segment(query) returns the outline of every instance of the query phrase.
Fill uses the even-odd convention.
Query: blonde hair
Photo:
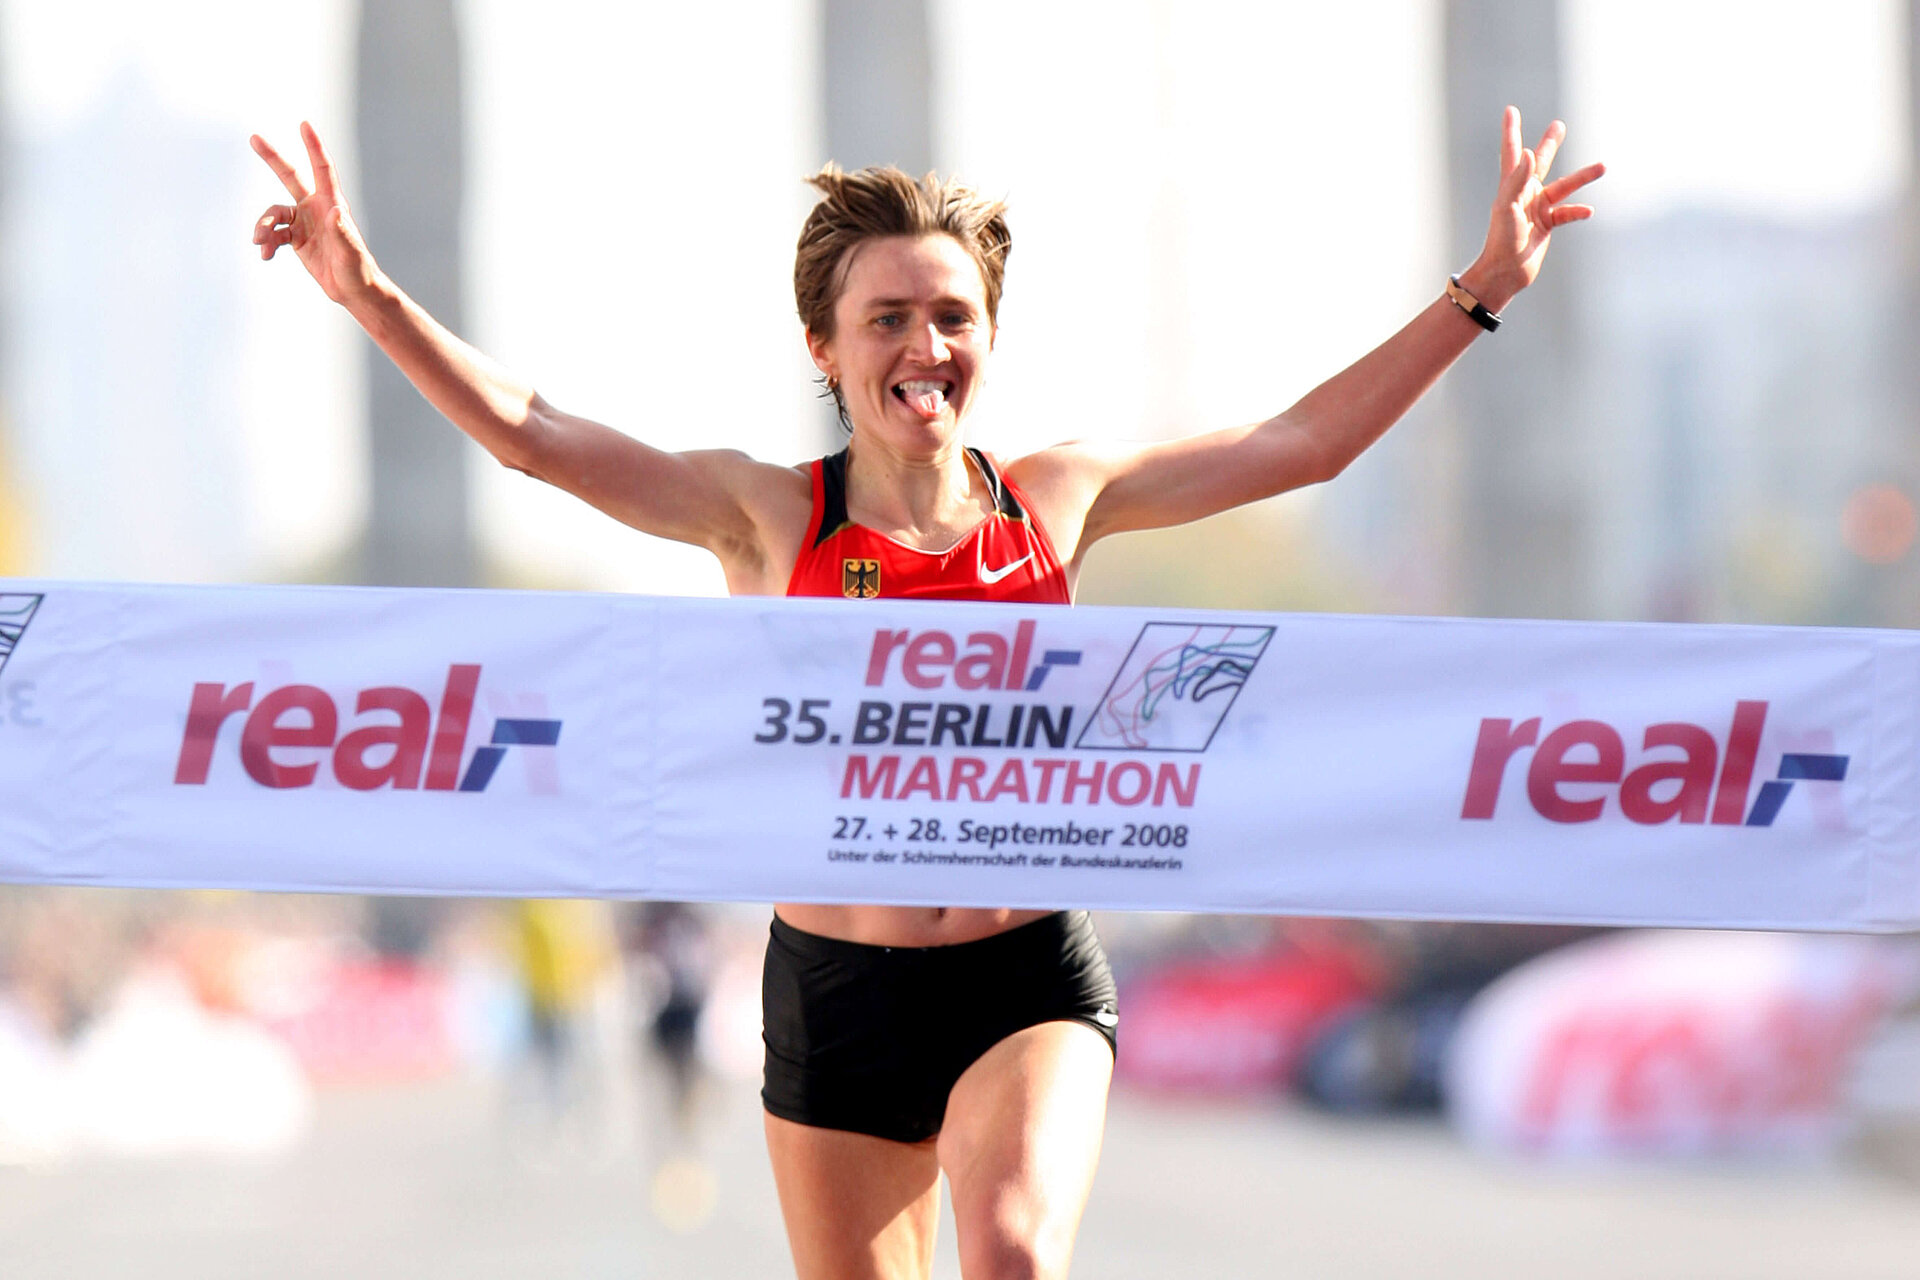
[[[834,309],[845,286],[854,251],[868,240],[896,236],[950,235],[974,260],[981,271],[989,320],[996,323],[1011,240],[1003,202],[985,198],[968,185],[930,173],[917,181],[895,166],[868,167],[848,174],[831,162],[807,181],[823,196],[806,218],[797,246],[794,281],[797,309],[809,332],[822,339],[834,336]]]

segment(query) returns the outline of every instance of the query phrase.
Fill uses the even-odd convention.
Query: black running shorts
[[[764,1106],[774,1116],[810,1126],[853,1131],[911,1144],[931,1138],[941,1131],[949,1093],[963,1072],[997,1042],[1026,1027],[1057,1020],[1081,1021],[1116,1045],[1116,989],[1106,957],[1085,912],[1061,912],[977,941],[925,948],[882,947],[822,937],[773,919],[763,978]]]

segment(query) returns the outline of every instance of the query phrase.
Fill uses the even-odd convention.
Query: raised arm
[[[328,298],[342,306],[433,406],[505,465],[554,484],[635,528],[715,551],[735,592],[777,590],[784,582],[776,548],[798,541],[799,531],[786,528],[797,520],[804,529],[808,498],[806,481],[789,468],[767,466],[728,450],[675,454],[652,448],[604,425],[555,410],[528,385],[439,324],[380,270],[352,218],[332,161],[310,123],[300,128],[312,169],[312,188],[274,148],[256,134],[250,144],[281,181],[293,203],[273,205],[257,220],[252,238],[265,260],[290,247]]]
[[[1063,556],[1076,560],[1093,541],[1112,533],[1179,524],[1335,476],[1397,421],[1485,330],[1444,292],[1406,326],[1348,368],[1322,383],[1290,408],[1266,422],[1150,445],[1083,443],[1065,445],[1020,459],[1010,471],[1040,506]],[[1500,181],[1481,255],[1460,276],[1461,287],[1495,314],[1537,277],[1554,228],[1592,216],[1591,206],[1563,202],[1605,172],[1597,163],[1549,183],[1547,177],[1566,130],[1559,120],[1549,125],[1537,149],[1523,149],[1519,112],[1509,106],[1503,121]]]

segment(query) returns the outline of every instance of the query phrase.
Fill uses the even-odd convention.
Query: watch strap
[[[1445,296],[1489,333],[1497,330],[1502,322],[1502,317],[1488,309],[1471,293],[1462,286],[1459,275],[1449,275]]]

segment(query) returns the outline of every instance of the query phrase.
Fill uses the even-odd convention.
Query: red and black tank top
[[[1070,604],[1066,573],[1048,536],[1028,510],[1024,497],[983,451],[970,448],[965,451],[983,476],[993,501],[993,512],[947,551],[931,552],[916,549],[849,519],[846,504],[846,450],[812,463],[813,514],[785,594],[792,596],[840,596],[850,598],[972,599],[1024,603]]]

